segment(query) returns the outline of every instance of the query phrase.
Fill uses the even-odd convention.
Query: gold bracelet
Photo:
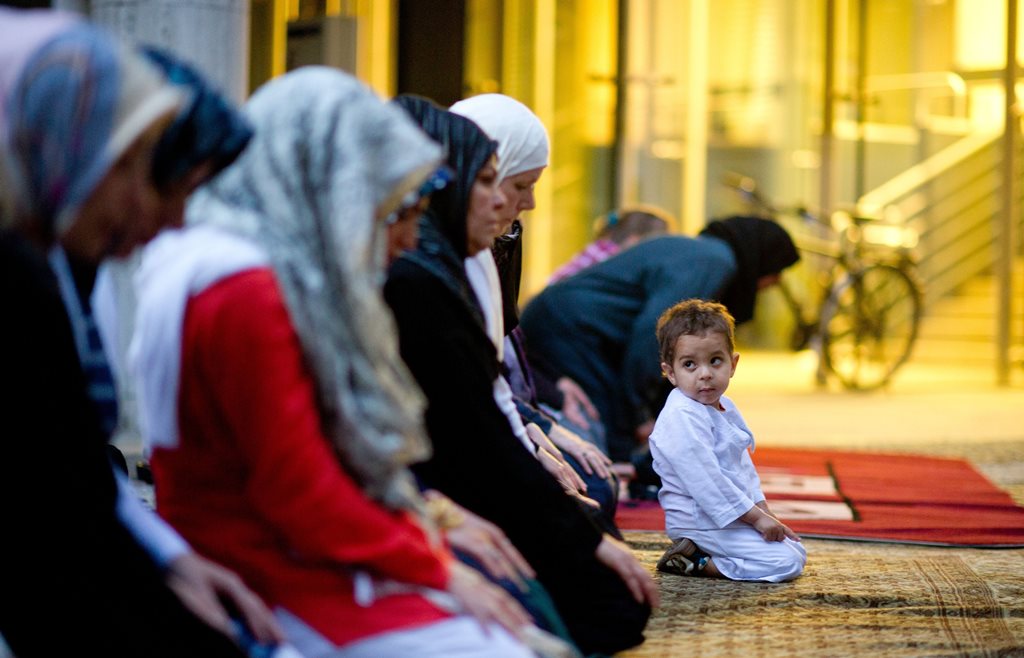
[[[457,508],[447,496],[431,496],[426,499],[426,507],[428,515],[432,518],[434,522],[440,529],[445,530],[459,526],[465,521],[464,516]]]

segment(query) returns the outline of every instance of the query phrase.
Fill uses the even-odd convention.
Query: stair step
[[[998,314],[995,308],[989,309],[975,306],[945,305],[938,305],[928,310],[924,318],[941,322],[958,322],[962,320],[978,319],[983,320],[987,319],[995,324]],[[1010,317],[1012,322],[1018,322],[1024,320],[1024,313],[1019,309],[1011,309]]]
[[[995,312],[999,304],[999,291],[993,290],[986,294],[974,293],[960,293],[937,300],[930,306],[934,308],[982,309],[991,312]],[[1011,298],[1011,305],[1015,312],[1021,312],[1023,294],[1019,290],[1014,290],[1014,294]]]
[[[963,284],[957,292],[957,296],[964,295],[968,296],[977,295],[990,295],[995,296],[996,292],[999,288],[998,277],[988,274],[984,274],[975,277]],[[1024,268],[1017,267],[1011,275],[1011,285],[1018,290],[1024,280]]]
[[[975,290],[965,291],[938,301],[929,308],[920,328],[919,335],[922,339],[937,338],[952,338],[957,337],[974,341],[981,340],[993,341],[998,329],[998,302],[995,290],[985,295]],[[1024,299],[1014,298],[1010,315],[1011,331],[1015,334],[1020,334],[1024,328]]]
[[[986,315],[968,316],[964,315],[954,316],[939,316],[929,315],[920,325],[918,335],[919,339],[948,338],[957,337],[966,339],[991,341],[996,332],[997,324],[994,315]]]
[[[911,355],[911,361],[924,364],[975,363],[981,368],[994,367],[999,359],[996,346],[998,323],[1000,287],[998,278],[991,274],[982,274],[964,283],[955,293],[930,304],[919,328],[918,337]],[[1017,354],[1024,352],[1024,292],[1024,261],[1017,260],[1012,275],[1013,296],[1010,315],[1011,351]]]
[[[997,357],[996,348],[993,340],[972,340],[955,337],[951,338],[932,338],[916,341],[911,356],[911,360],[918,363],[959,362],[965,359],[982,364],[995,364]]]

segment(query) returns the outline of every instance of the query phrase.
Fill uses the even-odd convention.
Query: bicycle
[[[818,355],[817,382],[824,385],[831,374],[848,390],[871,390],[886,386],[896,371],[910,358],[921,320],[923,291],[918,279],[913,251],[918,236],[911,228],[885,219],[838,211],[826,220],[802,207],[779,209],[770,204],[759,192],[754,181],[748,177],[732,175],[724,182],[738,191],[763,217],[777,221],[782,214],[795,215],[803,224],[823,228],[830,236],[824,239],[807,234],[794,236],[794,241],[801,253],[814,255],[832,264],[820,271],[817,312],[808,310],[784,279],[778,282],[782,295],[795,321],[790,347],[796,351],[812,347]]]

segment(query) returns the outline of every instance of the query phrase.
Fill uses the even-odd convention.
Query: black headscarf
[[[447,111],[429,99],[414,95],[404,94],[396,97],[392,102],[404,109],[429,136],[443,146],[447,154],[446,163],[453,173],[453,179],[447,186],[433,194],[429,205],[420,222],[420,235],[417,249],[402,256],[418,264],[437,276],[456,294],[460,296],[483,326],[483,316],[465,273],[464,260],[468,255],[467,221],[472,189],[478,174],[497,150],[497,142],[493,141],[471,120]]]
[[[147,59],[158,66],[170,82],[188,88],[192,99],[163,134],[153,153],[152,178],[157,188],[163,188],[179,180],[196,167],[208,161],[212,164],[211,177],[232,163],[242,151],[254,134],[249,123],[237,109],[201,77],[195,70],[174,55],[148,46],[141,51]]]
[[[495,241],[492,252],[498,272],[502,297],[504,329],[507,336],[519,325],[519,314],[518,301],[521,281],[522,263],[522,237],[523,227],[521,222],[516,219],[507,233],[498,237]]]
[[[758,217],[735,216],[710,222],[701,232],[700,236],[713,236],[726,242],[733,249],[737,262],[737,272],[718,300],[725,305],[738,325],[753,318],[758,279],[764,276],[779,273],[799,261],[799,255],[791,238],[784,228],[776,222]]]

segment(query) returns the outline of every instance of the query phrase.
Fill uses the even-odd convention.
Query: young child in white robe
[[[658,417],[650,439],[654,468],[663,481],[658,497],[666,516],[666,532],[673,543],[656,566],[660,571],[685,575],[718,577],[736,580],[779,582],[794,579],[802,573],[807,554],[797,534],[771,514],[749,453],[755,448],[752,434],[733,402],[724,395],[740,357],[734,350],[734,320],[722,304],[698,300],[685,300],[664,311],[657,325],[662,371],[674,387]]]

